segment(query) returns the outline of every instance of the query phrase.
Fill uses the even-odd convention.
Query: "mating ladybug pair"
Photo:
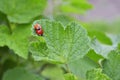
[[[38,23],[34,25],[34,29],[37,35],[39,36],[43,36],[43,30],[41,26],[42,25],[39,25]]]

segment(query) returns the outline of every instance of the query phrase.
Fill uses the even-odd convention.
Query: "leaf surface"
[[[111,79],[115,80],[119,80],[120,78],[119,73],[120,75],[120,54],[116,51],[111,51],[108,56],[108,57],[109,58],[104,61],[103,62],[102,66],[103,64],[103,72],[108,75]]]
[[[57,60],[64,63],[68,61],[73,61],[84,56],[88,51],[89,49],[89,39],[86,32],[84,28],[83,28],[78,24],[74,22],[71,22],[68,26],[67,24],[66,28],[60,23],[58,22],[46,20],[38,20],[33,23],[33,27],[34,25],[34,24],[38,23],[43,27],[44,31],[44,39],[45,37],[46,44],[48,48],[48,52],[50,53],[49,57],[55,60]]]

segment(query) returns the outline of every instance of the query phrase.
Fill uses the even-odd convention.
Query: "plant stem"
[[[71,73],[70,68],[69,70],[68,64],[65,64],[66,68],[68,73]]]
[[[10,31],[10,34],[12,34],[12,29],[9,21],[7,17],[7,14],[6,16],[6,22],[8,27]]]
[[[38,74],[42,72],[42,71],[50,64],[46,63],[41,66],[43,67],[39,67],[41,68],[37,71]]]

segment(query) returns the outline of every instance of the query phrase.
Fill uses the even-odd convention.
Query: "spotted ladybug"
[[[36,24],[34,25],[34,29],[37,35],[42,36],[43,36],[43,30],[41,26],[42,25]]]

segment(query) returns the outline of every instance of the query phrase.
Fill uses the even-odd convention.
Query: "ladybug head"
[[[38,23],[34,25],[34,29],[36,30],[40,30],[42,28]]]

